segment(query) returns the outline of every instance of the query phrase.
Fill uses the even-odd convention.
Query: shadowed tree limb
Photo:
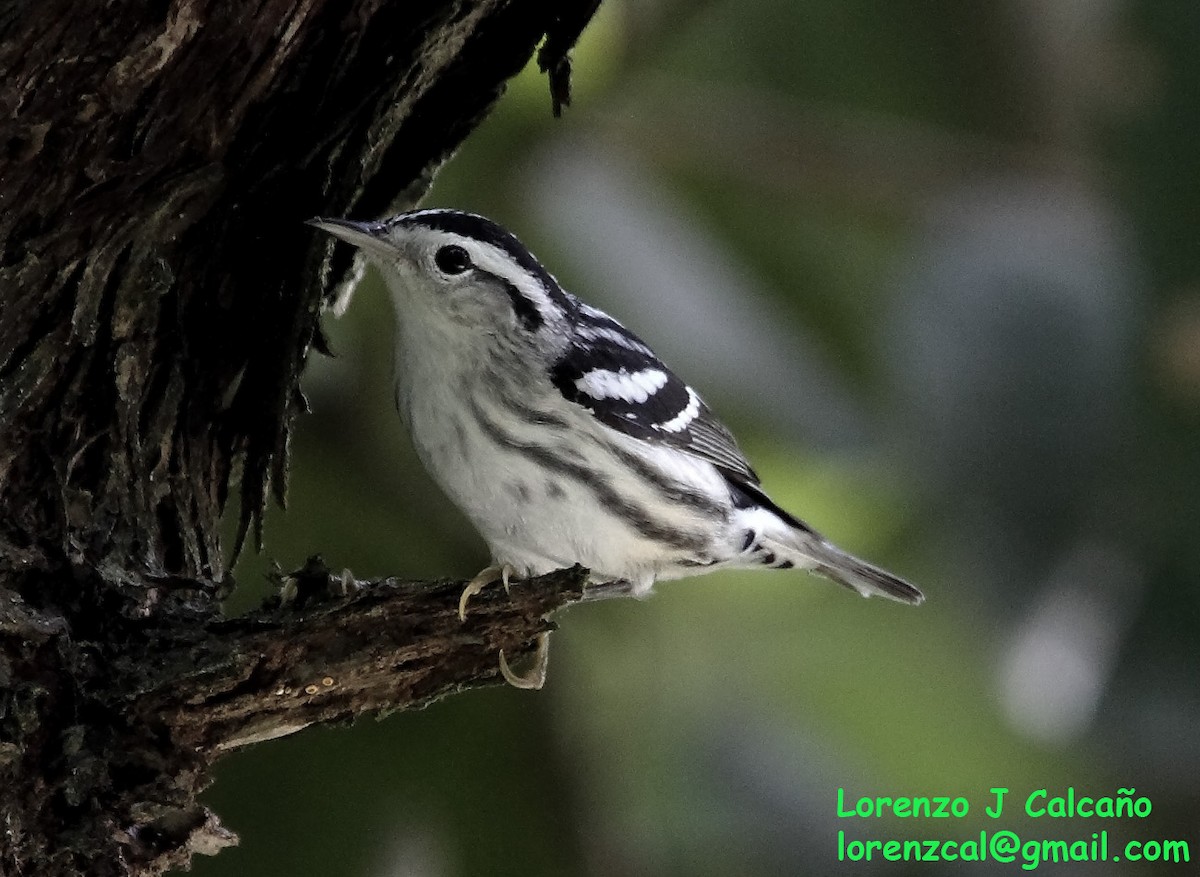
[[[207,784],[208,770],[220,756],[239,747],[284,736],[314,724],[354,720],[358,715],[424,707],[443,696],[486,685],[500,684],[499,651],[514,660],[534,652],[540,635],[555,628],[548,615],[582,598],[587,571],[579,567],[512,584],[511,594],[491,586],[472,599],[465,622],[458,617],[458,601],[466,581],[356,581],[346,572],[334,576],[312,561],[301,575],[286,580],[290,601],[274,599],[261,609],[233,619],[214,618],[203,625],[114,624],[110,642],[75,641],[65,617],[31,607],[16,593],[0,588],[0,635],[10,650],[18,642],[44,668],[41,678],[14,679],[9,661],[0,662],[0,714],[16,734],[0,743],[0,768],[12,775],[41,777],[29,794],[39,795],[46,808],[25,818],[32,829],[47,820],[67,843],[54,850],[37,850],[24,862],[13,855],[29,838],[6,826],[3,850],[20,869],[0,873],[80,873],[80,852],[94,830],[102,829],[118,857],[113,863],[99,858],[86,873],[153,873],[186,863],[194,852],[212,854],[238,840],[195,797]],[[45,731],[47,702],[65,689],[71,694],[71,714],[60,717],[63,737],[53,745],[32,745],[27,736]]]
[[[465,622],[458,618],[458,599],[465,581],[357,581],[316,571],[308,572],[308,587],[315,576],[327,579],[317,587],[332,593],[314,605],[276,605],[230,620],[212,622],[196,642],[164,647],[155,642],[131,651],[114,666],[122,678],[113,695],[128,697],[130,712],[150,723],[162,723],[175,741],[207,757],[251,743],[289,734],[311,724],[351,719],[363,713],[423,707],[447,694],[499,682],[498,655],[501,649],[511,658],[533,651],[538,635],[555,627],[546,618],[551,612],[581,599],[586,571],[578,567],[514,584],[508,595],[501,586],[489,587],[472,599]],[[147,670],[146,658],[162,664]]]

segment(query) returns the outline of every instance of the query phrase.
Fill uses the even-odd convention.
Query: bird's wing
[[[733,483],[756,485],[760,482],[728,429],[720,422],[696,392],[663,364],[648,346],[618,322],[592,307],[581,304],[577,328],[568,347],[550,369],[550,379],[565,399],[588,410],[598,421],[617,431],[644,441],[672,447],[713,464]]]

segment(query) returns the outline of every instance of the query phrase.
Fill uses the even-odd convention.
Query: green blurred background
[[[1200,649],[1200,441],[1200,5],[1188,0],[1011,0],[989,3],[864,0],[606,0],[576,52],[575,106],[553,121],[544,78],[528,69],[441,175],[425,204],[481,211],[514,230],[570,290],[617,315],[653,345],[731,424],[774,497],[846,547],[917,581],[929,598],[919,610],[854,595],[801,573],[720,574],[660,586],[651,600],[579,606],[559,618],[547,687],[538,694],[500,688],[458,696],[423,711],[300,733],[224,760],[206,800],[242,838],[241,846],[195,864],[197,875],[670,875],[1012,872],[1018,865],[837,864],[836,838],[962,837],[1004,827],[1035,837],[1187,838],[1200,856]],[[270,513],[265,555],[242,559],[230,612],[257,604],[271,560],[294,569],[313,551],[361,576],[468,577],[488,562],[482,542],[421,471],[391,405],[391,304],[372,273],[341,320],[326,320],[338,358],[313,360],[304,383],[315,413],[299,422],[288,511]],[[1105,795],[1130,786],[1154,801],[1149,819],[1105,821],[987,820],[981,811],[996,784],[1023,796],[1042,786]],[[836,789],[849,795],[966,795],[974,808],[966,820],[868,822],[835,818]],[[1069,874],[1186,873],[1188,867],[1117,865],[1065,868]]]

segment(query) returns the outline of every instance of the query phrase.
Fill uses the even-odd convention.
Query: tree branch
[[[309,569],[304,590],[346,591],[347,596],[332,596],[313,606],[279,605],[207,626],[203,639],[164,649],[158,641],[140,645],[114,663],[122,676],[113,694],[130,698],[129,713],[165,726],[173,740],[208,757],[252,743],[289,734],[315,723],[352,719],[362,713],[420,708],[450,693],[497,682],[500,649],[511,659],[534,650],[538,635],[554,628],[546,616],[581,597],[586,571],[577,567],[515,584],[508,595],[499,584],[472,598],[465,622],[458,617],[458,598],[467,583],[459,581],[402,581],[391,578],[366,583]]]
[[[61,835],[67,839],[54,852],[35,852],[36,874],[82,873],[83,854],[96,845],[91,833],[99,827],[120,852],[119,859],[97,859],[85,870],[90,874],[154,874],[186,864],[195,852],[211,854],[238,841],[195,797],[205,788],[211,764],[230,750],[294,733],[314,723],[349,721],[362,714],[421,708],[446,695],[500,682],[499,652],[514,660],[535,650],[538,636],[555,628],[547,616],[582,597],[587,571],[577,567],[513,584],[510,595],[497,585],[472,598],[465,622],[458,618],[458,600],[466,581],[356,581],[346,573],[336,576],[311,561],[306,570],[286,583],[296,597],[232,619],[169,627],[153,624],[124,627],[119,644],[74,641],[63,618],[34,609],[13,592],[0,589],[0,635],[42,654],[46,671],[41,679],[12,680],[7,662],[0,659],[0,715],[30,733],[45,725],[41,707],[68,682],[74,682],[72,714],[60,745],[51,749],[0,741],[0,768],[44,776],[49,809],[22,823],[31,832],[64,818],[60,811],[103,814],[100,827],[87,820]],[[5,826],[3,850],[8,862],[25,867],[18,855],[31,839]]]

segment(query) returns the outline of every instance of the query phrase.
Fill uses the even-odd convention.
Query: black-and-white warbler
[[[498,577],[539,575],[580,562],[598,583],[616,582],[635,596],[647,595],[654,582],[728,568],[806,568],[866,595],[876,594],[914,605],[922,601],[922,592],[894,575],[845,553],[770,499],[730,433],[696,393],[661,362],[643,341],[610,316],[568,294],[516,237],[485,217],[451,210],[419,210],[376,222],[316,218],[311,224],[355,246],[380,269],[395,303],[398,325],[395,402],[427,470],[480,531],[496,564],[477,576],[462,601]]]

